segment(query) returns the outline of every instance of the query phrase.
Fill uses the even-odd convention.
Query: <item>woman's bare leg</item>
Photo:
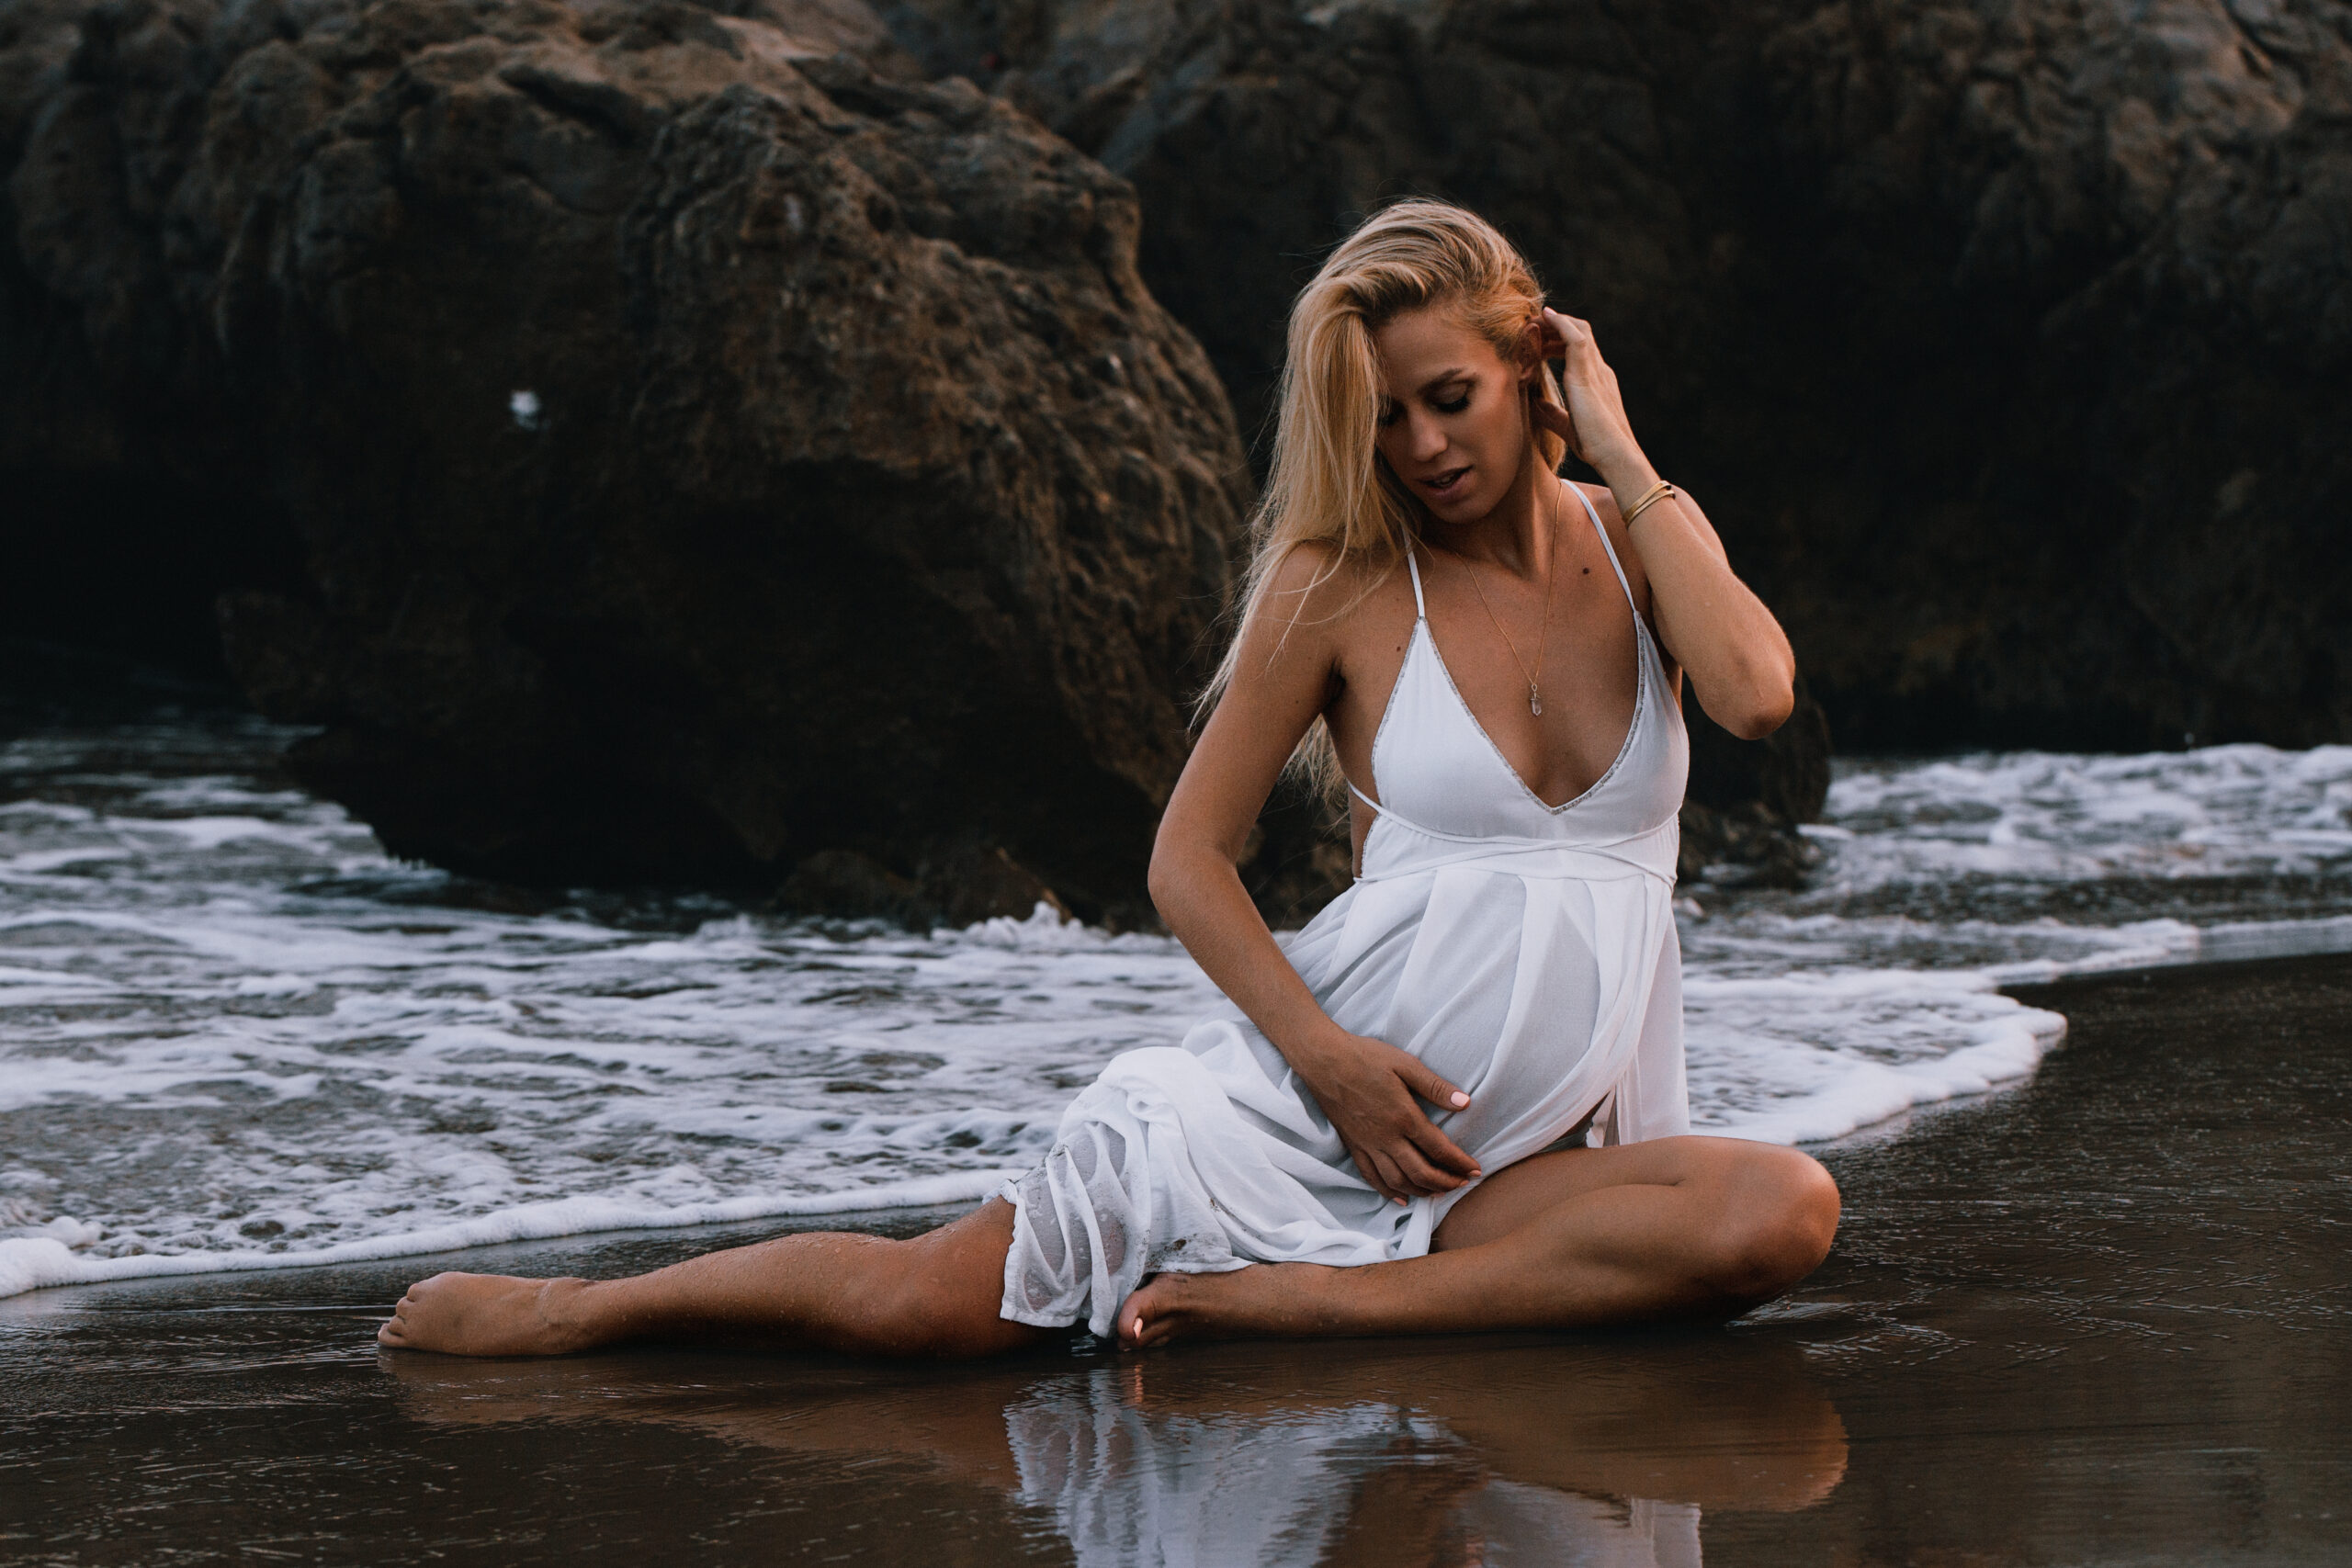
[[[1185,1336],[1323,1336],[1577,1327],[1728,1316],[1781,1294],[1815,1269],[1828,1252],[1839,1212],[1836,1186],[1816,1161],[1794,1150],[1727,1138],[1680,1137],[1605,1149],[1575,1149],[1534,1156],[1492,1176],[1451,1211],[1426,1258],[1350,1269],[1298,1264],[1257,1265],[1220,1275],[1160,1274],[1122,1305],[1115,1329],[1121,1344],[1149,1345]]]
[[[969,1215],[905,1242],[854,1233],[805,1233],[703,1256],[644,1275],[617,1280],[542,1280],[445,1273],[412,1286],[377,1337],[386,1346],[469,1355],[562,1354],[628,1339],[721,1334],[773,1337],[779,1344],[880,1356],[973,1357],[1013,1349],[1054,1334],[998,1316],[1014,1210],[1001,1200],[991,1200]]]

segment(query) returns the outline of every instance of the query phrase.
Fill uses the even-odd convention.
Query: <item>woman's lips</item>
[[[1423,489],[1433,496],[1443,497],[1458,492],[1461,483],[1471,470],[1466,466],[1445,471],[1419,481]]]

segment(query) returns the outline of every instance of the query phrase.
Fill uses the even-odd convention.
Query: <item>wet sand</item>
[[[1833,1258],[1793,1299],[1720,1332],[1179,1348],[1137,1358],[1071,1345],[978,1368],[893,1368],[743,1350],[632,1349],[552,1362],[470,1362],[378,1351],[368,1336],[405,1280],[444,1267],[593,1274],[644,1268],[784,1226],[581,1238],[381,1265],[51,1291],[0,1303],[0,1562],[23,1562],[551,1561],[922,1563],[1802,1564],[2295,1563],[2352,1556],[2352,961],[2338,956],[2147,972],[2021,991],[2073,1021],[2069,1038],[2030,1083],[1825,1150],[1848,1199]]]

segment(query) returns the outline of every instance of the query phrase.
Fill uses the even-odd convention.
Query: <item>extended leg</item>
[[[1014,1213],[1010,1204],[993,1199],[971,1214],[922,1236],[901,1241],[850,1233],[802,1234],[699,1257],[648,1274],[617,1280],[534,1280],[447,1272],[412,1286],[377,1337],[387,1346],[473,1355],[562,1354],[623,1340],[717,1334],[773,1336],[781,1344],[882,1356],[965,1357],[992,1354],[1029,1344],[1050,1334],[997,1315]]]
[[[1428,1258],[1354,1268],[1272,1263],[1220,1275],[1159,1275],[1134,1294],[1120,1311],[1116,1330],[1122,1343],[1148,1345],[1182,1336],[1355,1335],[1590,1326],[1728,1316],[1784,1292],[1826,1256],[1838,1215],[1837,1188],[1816,1161],[1790,1149],[1724,1138],[1684,1137],[1601,1150],[1570,1150],[1534,1157],[1494,1175],[1451,1212]]]

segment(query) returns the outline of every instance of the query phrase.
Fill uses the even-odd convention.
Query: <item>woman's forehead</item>
[[[1372,336],[1381,368],[1385,393],[1393,397],[1421,391],[1446,379],[1494,370],[1502,363],[1492,344],[1453,312],[1441,307],[1425,307],[1396,315],[1375,330]]]

